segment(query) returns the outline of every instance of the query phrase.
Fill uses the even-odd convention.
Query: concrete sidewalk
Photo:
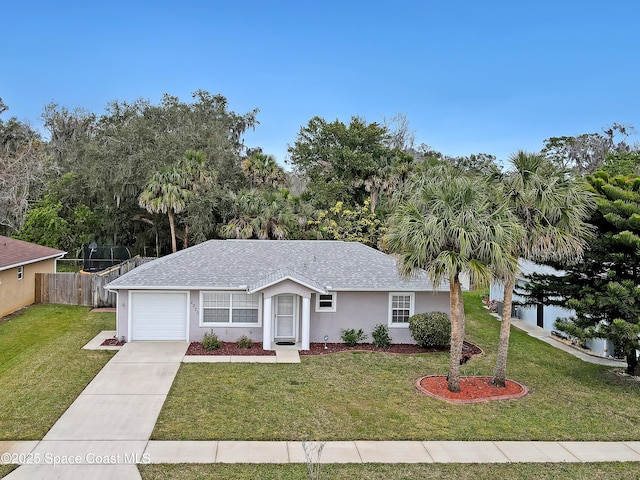
[[[512,318],[511,325],[526,332],[531,336],[551,345],[572,355],[586,362],[596,364],[614,367],[626,367],[626,361],[611,359],[589,354],[567,345],[553,337],[550,332],[538,326],[517,318]]]
[[[640,442],[521,442],[407,441],[340,441],[336,442],[325,442],[319,462],[324,463],[516,463],[542,462],[547,463],[570,462],[574,463],[611,461],[640,462]],[[146,460],[152,463],[305,463],[305,453],[302,442],[264,442],[232,441],[184,442],[150,441],[145,450]],[[310,442],[309,447],[317,446],[319,442]]]
[[[59,462],[73,459],[74,465],[64,467],[68,470],[63,478],[82,478],[88,467],[102,466],[106,471],[115,466],[121,467],[113,470],[114,478],[140,478],[135,476],[123,477],[124,467],[133,467],[137,464],[192,463],[212,464],[217,463],[306,463],[305,452],[302,442],[274,441],[44,441],[40,442],[0,442],[0,453],[21,454],[33,463],[44,463],[55,459]],[[496,441],[336,441],[332,442],[309,442],[306,448],[324,445],[319,463],[572,463],[607,462],[640,462],[640,441],[620,442],[556,442]],[[6,478],[50,478],[39,474],[52,472],[53,465],[25,465]]]

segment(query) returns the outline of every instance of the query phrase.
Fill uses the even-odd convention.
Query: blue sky
[[[2,45],[0,96],[10,108],[2,117],[15,116],[40,128],[40,115],[45,104],[54,101],[69,108],[81,107],[100,114],[109,101],[142,98],[157,102],[165,92],[189,102],[191,93],[199,88],[228,97],[230,108],[240,114],[259,107],[259,127],[244,138],[249,146],[259,146],[282,162],[300,127],[316,115],[346,121],[355,115],[377,123],[398,113],[406,114],[417,139],[450,156],[484,152],[504,159],[518,149],[539,150],[547,137],[599,131],[614,122],[640,126],[639,68],[640,37],[637,33],[640,2],[627,0],[609,2],[557,0],[528,2],[508,1],[314,1],[110,1],[23,1],[3,5],[0,38]]]

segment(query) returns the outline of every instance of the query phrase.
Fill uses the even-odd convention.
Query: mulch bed
[[[299,351],[300,355],[323,355],[343,352],[366,351],[379,352],[397,354],[413,354],[436,353],[448,352],[448,349],[427,349],[411,344],[394,344],[387,348],[383,348],[377,347],[371,344],[361,344],[351,347],[343,343],[328,343],[325,350],[325,343],[310,343],[310,350],[303,350]],[[214,350],[205,350],[200,342],[192,342],[187,349],[187,355],[218,355],[227,356],[232,355],[236,356],[249,355],[253,356],[258,355],[275,355],[275,351],[263,350],[261,343],[256,343],[250,348],[239,348],[235,342],[222,342],[222,347]],[[463,349],[463,363],[467,362],[471,357],[483,354],[482,349],[468,342],[464,342]]]
[[[449,392],[446,376],[428,376],[417,379],[416,388],[423,393],[429,396],[452,403],[466,404],[502,400],[522,398],[528,394],[528,390],[526,386],[512,380],[507,379],[505,388],[497,387],[491,384],[492,377],[460,377],[460,392]]]
[[[275,355],[275,351],[263,350],[262,343],[255,343],[251,348],[239,348],[235,342],[222,342],[222,346],[220,348],[212,350],[206,350],[200,342],[191,342],[187,350],[186,355],[206,355],[229,356],[271,356]]]
[[[323,343],[310,343],[310,350],[301,350],[299,355],[321,355],[351,351],[368,351],[398,354],[414,354],[437,353],[446,353],[450,349],[428,349],[412,344],[393,344],[387,348],[377,347],[371,344],[361,344],[351,347],[343,343],[327,343],[327,349]],[[475,345],[465,341],[463,345],[462,363],[466,363],[471,357],[483,354],[483,350]]]
[[[121,341],[116,338],[108,338],[101,343],[101,346],[122,346],[126,343],[123,341]]]

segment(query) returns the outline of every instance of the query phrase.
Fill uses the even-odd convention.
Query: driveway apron
[[[6,477],[11,480],[49,478],[74,479],[98,478],[111,479],[140,479],[136,464],[144,462],[143,454],[159,414],[188,346],[187,342],[132,342],[124,345],[121,349],[96,376],[38,444],[32,453],[40,459],[38,464],[23,465]],[[73,465],[52,465],[56,459]]]

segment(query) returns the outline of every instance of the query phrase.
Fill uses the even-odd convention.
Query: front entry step
[[[297,350],[276,350],[276,363],[301,363],[299,354]]]

